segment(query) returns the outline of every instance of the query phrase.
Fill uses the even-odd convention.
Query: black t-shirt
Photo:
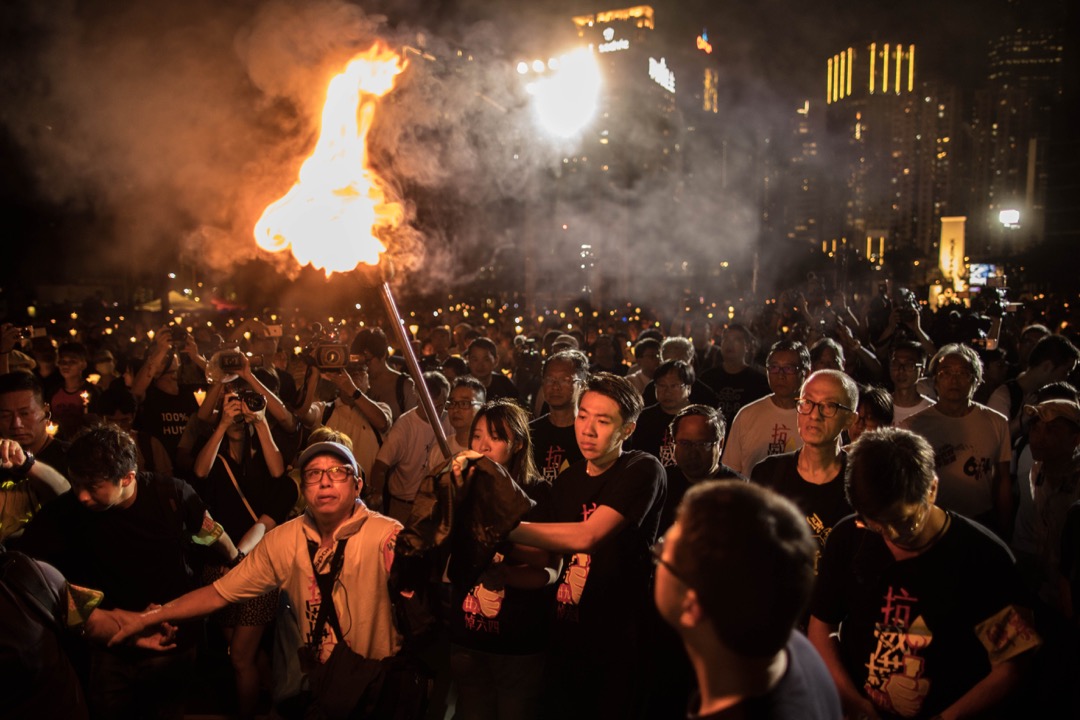
[[[674,446],[674,439],[670,432],[670,424],[675,416],[664,411],[658,403],[644,409],[640,415],[634,432],[630,439],[630,443],[634,449],[641,450],[649,453],[658,459],[663,467],[675,466]]]
[[[507,399],[518,400],[518,392],[517,388],[511,380],[500,372],[494,372],[491,376],[491,381],[487,388],[486,397],[488,402],[498,399],[509,398]]]
[[[194,478],[192,485],[208,507],[214,519],[222,525],[234,542],[238,542],[256,522],[248,511],[234,485],[226,468],[226,462],[243,493],[256,515],[267,515],[279,524],[285,521],[296,502],[298,495],[297,487],[288,475],[274,478],[271,474],[256,440],[253,444],[253,454],[240,463],[234,462],[223,446],[206,478]]]
[[[699,380],[713,390],[718,398],[719,408],[729,426],[739,409],[749,403],[766,396],[771,392],[766,375],[758,368],[750,366],[737,373],[728,373],[721,364],[701,374]]]
[[[96,511],[84,508],[71,491],[44,506],[27,528],[19,548],[33,557],[54,564],[72,583],[105,591],[104,606],[141,611],[151,603],[163,604],[192,589],[191,573],[184,554],[192,536],[198,533],[203,522],[205,506],[192,487],[177,478],[140,472],[136,477],[137,489],[134,501],[130,507]]]
[[[718,407],[719,400],[716,394],[713,390],[698,379],[692,384],[689,400],[691,404],[702,404],[714,408]],[[645,406],[649,406],[657,403],[654,381],[650,381],[646,386],[642,394]]]
[[[549,415],[544,415],[532,421],[529,426],[532,441],[534,462],[542,478],[549,484],[570,465],[583,458],[577,443],[574,426],[558,427],[551,423]]]
[[[961,516],[949,513],[949,526],[938,542],[916,557],[897,561],[880,535],[857,525],[853,515],[837,524],[831,534],[820,564],[810,613],[827,624],[842,624],[839,655],[856,688],[872,700],[884,717],[903,715],[927,717],[940,713],[989,673],[991,666],[987,647],[993,647],[1001,660],[1015,656],[1038,642],[1030,625],[1015,609],[1026,601],[1012,555],[1003,543],[985,528]]]
[[[800,451],[766,457],[751,470],[750,480],[773,490],[794,502],[803,514],[814,538],[818,542],[815,565],[819,563],[826,541],[836,523],[853,512],[844,492],[844,478],[847,456],[842,450],[839,455],[840,465],[839,471],[834,479],[821,485],[808,482],[800,476],[797,466]]]
[[[170,395],[151,384],[147,389],[145,399],[141,405],[136,425],[137,430],[148,433],[162,442],[170,458],[175,461],[177,448],[188,422],[189,417],[198,411],[198,405],[192,392],[181,391],[178,395]]]
[[[780,681],[764,695],[748,698],[735,705],[707,715],[697,715],[692,711],[699,705],[699,699],[695,699],[687,718],[691,720],[839,720],[843,714],[835,685],[821,657],[810,643],[801,633],[794,630],[786,646],[788,666]]]
[[[601,505],[608,506],[621,514],[627,521],[620,530],[597,545],[591,553],[574,553],[565,559],[563,575],[557,585],[557,603],[555,621],[555,640],[566,646],[580,647],[608,643],[612,652],[624,645],[642,611],[651,600],[650,589],[652,571],[651,546],[655,539],[665,495],[665,477],[663,469],[654,457],[641,451],[630,451],[622,454],[610,468],[598,476],[588,475],[586,460],[575,463],[557,478],[546,501],[536,508],[533,516],[537,522],[582,522]]]
[[[662,535],[669,529],[674,522],[678,506],[691,484],[677,465],[665,467],[667,482],[667,496],[665,502],[657,535]],[[717,469],[710,475],[709,480],[736,480],[747,482],[748,478],[720,462]]]

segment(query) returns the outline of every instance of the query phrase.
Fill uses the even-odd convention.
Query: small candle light
[[[80,393],[81,400],[82,398],[84,409],[89,403],[90,399],[90,395],[88,391],[85,390]]]
[[[150,340],[153,341],[155,334],[154,329],[153,331],[152,329],[147,331],[147,335]]]
[[[200,408],[205,400],[207,392],[201,388],[194,391],[194,396],[197,403]]]
[[[58,431],[58,425],[50,420],[46,426],[46,432],[49,437],[55,437]]]
[[[92,373],[87,376],[87,381],[96,386],[100,382],[101,378],[100,374]]]

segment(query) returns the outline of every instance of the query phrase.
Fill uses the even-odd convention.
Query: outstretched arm
[[[149,626],[200,617],[225,607],[228,603],[217,591],[213,585],[207,585],[186,594],[160,607],[141,613],[126,611],[113,611],[114,617],[120,624],[120,629],[113,634],[108,644],[113,646],[132,636],[140,633]]]

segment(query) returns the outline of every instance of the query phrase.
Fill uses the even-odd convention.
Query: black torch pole
[[[406,332],[388,282],[384,281],[379,286],[380,296],[384,304],[395,335],[400,342],[409,372],[416,386],[416,391],[426,413],[429,424],[433,430],[440,449],[447,458],[451,458],[451,451],[438,413],[436,413],[433,400],[424,380],[421,368],[414,352],[411,341]]]

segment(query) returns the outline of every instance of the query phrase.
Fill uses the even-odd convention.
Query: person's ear
[[[127,487],[136,481],[136,471],[132,470],[121,478],[119,483],[120,487]]]
[[[703,609],[700,604],[695,589],[688,589],[683,598],[680,610],[679,622],[683,627],[692,628],[698,626],[705,617]]]
[[[937,495],[939,486],[939,481],[936,473],[932,480],[928,493],[927,498],[930,503],[935,503]]]
[[[627,439],[632,435],[636,428],[636,422],[632,422],[630,423],[625,423],[622,427],[623,436],[623,440]]]

